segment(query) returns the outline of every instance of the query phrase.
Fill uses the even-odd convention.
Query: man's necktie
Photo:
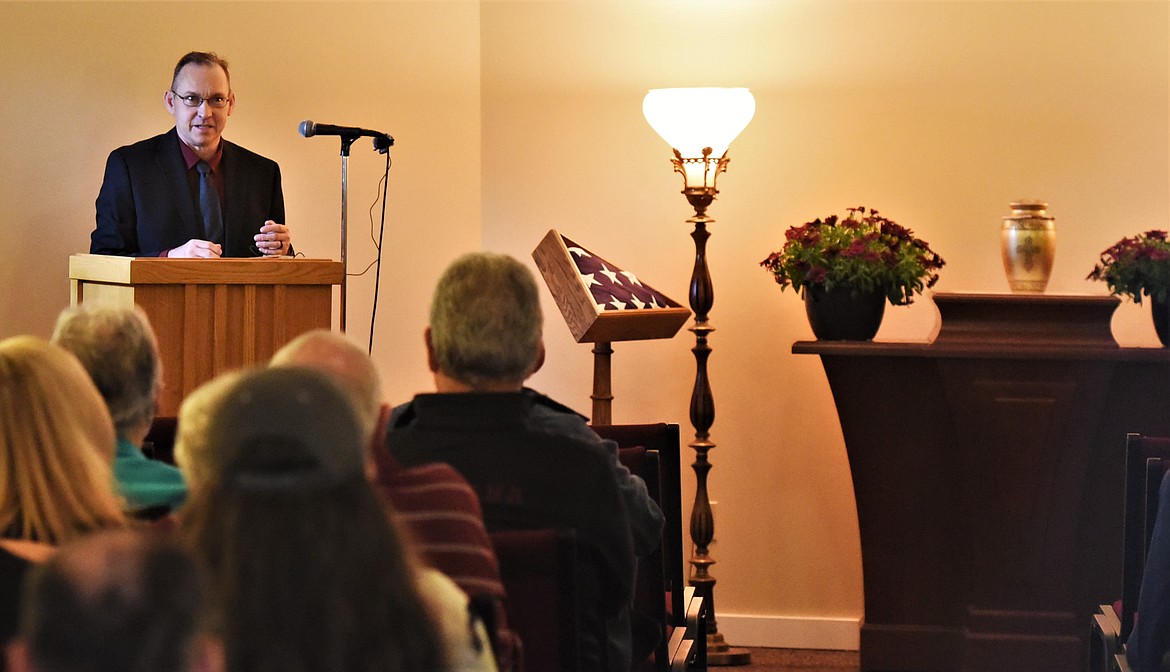
[[[212,178],[210,165],[203,160],[196,163],[196,168],[200,175],[199,188],[199,206],[203,221],[206,240],[219,243],[223,243],[223,221],[219,195]]]

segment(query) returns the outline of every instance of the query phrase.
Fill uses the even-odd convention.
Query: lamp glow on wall
[[[643,113],[650,125],[673,148],[673,168],[683,176],[683,192],[696,214],[687,221],[695,226],[692,235],[696,252],[689,293],[690,306],[695,315],[694,325],[690,329],[695,335],[696,374],[690,404],[690,420],[695,430],[695,440],[689,444],[695,452],[696,495],[690,522],[690,535],[695,548],[689,561],[693,568],[690,583],[704,600],[707,611],[708,665],[741,665],[750,663],[750,651],[728,647],[717,628],[713,594],[716,581],[709,570],[714,563],[707,550],[714,537],[714,521],[707,489],[707,475],[711,468],[707,453],[716,446],[709,438],[715,415],[714,401],[707,373],[707,363],[711,350],[707,341],[712,328],[707,317],[715,298],[706,258],[707,225],[714,221],[705,214],[717,194],[716,179],[728,166],[727,148],[754,117],[755,99],[747,88],[676,88],[650,90],[643,100]]]

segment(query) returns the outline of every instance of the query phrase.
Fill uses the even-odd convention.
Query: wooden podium
[[[1090,617],[1098,605],[1121,596],[1121,550],[1126,432],[1170,436],[1170,349],[1117,347],[1109,328],[1117,298],[1105,296],[936,294],[933,298],[942,316],[941,330],[932,343],[797,341],[793,353],[819,355],[835,400],[852,472],[861,540],[865,600],[860,645],[862,671],[996,672],[1008,670],[1071,672],[1086,669]]]
[[[191,390],[222,372],[265,362],[279,347],[301,333],[312,329],[332,327],[332,287],[341,283],[344,271],[340,261],[303,259],[188,259],[138,258],[84,254],[71,255],[69,271],[72,304],[95,301],[115,305],[139,305],[148,316],[158,337],[164,381],[159,400],[159,416],[175,416],[182,400]]]

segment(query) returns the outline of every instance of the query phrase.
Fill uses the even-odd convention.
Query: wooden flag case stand
[[[610,309],[605,305],[600,305],[592,294],[573,258],[574,252],[591,257],[595,255],[551,229],[534,251],[533,257],[576,342],[594,342],[594,367],[591,422],[595,425],[610,425],[612,416],[611,361],[613,341],[646,340],[673,337],[690,316],[690,311],[667,297],[661,296],[663,304],[654,307]],[[618,266],[602,261],[609,268],[621,275],[625,275]]]

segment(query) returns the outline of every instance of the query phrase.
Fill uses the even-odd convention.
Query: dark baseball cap
[[[208,443],[225,485],[256,490],[304,490],[326,488],[364,473],[364,445],[357,415],[341,388],[321,372],[299,367],[257,369],[247,374],[226,394],[212,414],[208,426]]]

